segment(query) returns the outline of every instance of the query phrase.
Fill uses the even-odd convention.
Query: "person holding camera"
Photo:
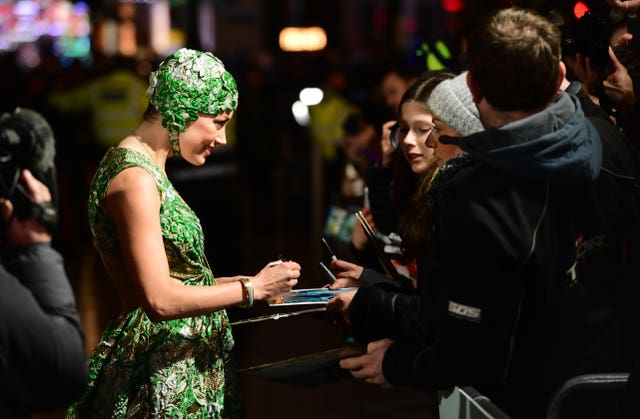
[[[615,26],[611,19],[596,13],[588,12],[570,26],[562,34],[562,58],[570,78],[580,80],[583,89],[592,99],[596,103],[608,113],[613,121],[621,127],[630,119],[636,101],[634,91],[633,81],[627,69],[616,56],[611,42],[620,42],[612,39]],[[627,33],[620,37],[626,39],[633,36]]]
[[[72,289],[66,274],[62,257],[51,245],[52,234],[45,224],[35,216],[20,216],[14,195],[0,198],[0,219],[2,223],[2,237],[0,261],[0,417],[29,417],[33,413],[65,408],[78,398],[86,388],[88,379],[83,332]],[[38,214],[38,208],[51,202],[51,194],[47,186],[25,168],[19,171],[19,180],[36,210],[31,214]]]

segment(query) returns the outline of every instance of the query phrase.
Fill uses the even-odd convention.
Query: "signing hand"
[[[269,300],[288,292],[297,284],[301,268],[298,263],[291,261],[275,261],[267,264],[257,275],[252,278],[252,282],[254,290],[254,299],[259,300]]]
[[[362,266],[339,259],[337,259],[332,261],[329,267],[337,279],[327,288],[334,289],[349,287],[355,287],[363,285],[360,277],[364,269]]]
[[[367,347],[367,353],[362,356],[345,358],[340,361],[340,367],[344,369],[349,369],[354,378],[361,379],[368,383],[378,385],[384,388],[388,388],[392,386],[386,379],[383,374],[382,368],[382,364],[386,351],[393,342],[391,339],[382,339],[382,340],[371,342]]]

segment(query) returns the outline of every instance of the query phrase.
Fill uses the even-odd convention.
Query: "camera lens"
[[[398,122],[391,127],[390,134],[390,140],[393,147],[393,148],[397,148],[399,146],[401,138],[400,137],[400,127]]]

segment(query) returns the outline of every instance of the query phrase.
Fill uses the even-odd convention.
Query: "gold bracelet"
[[[239,305],[241,308],[248,309],[253,306],[254,298],[253,285],[250,279],[245,277],[242,277],[237,281],[241,282],[243,293],[243,302]]]

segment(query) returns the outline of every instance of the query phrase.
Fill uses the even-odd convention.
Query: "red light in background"
[[[580,1],[579,1],[575,3],[573,10],[574,16],[578,19],[580,19],[585,13],[589,12],[589,6],[586,4]]]
[[[441,5],[444,11],[453,13],[458,12],[460,12],[465,6],[465,0],[442,0]]]

